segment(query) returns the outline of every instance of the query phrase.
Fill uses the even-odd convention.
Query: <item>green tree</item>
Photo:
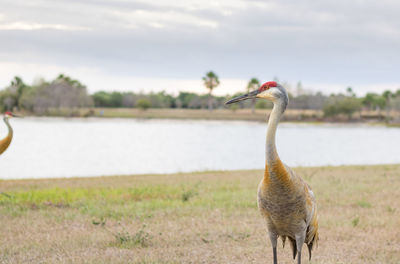
[[[375,104],[379,111],[380,111],[386,107],[386,99],[382,96],[377,96],[375,99]]]
[[[269,108],[268,105],[268,101],[264,100],[259,100],[255,105],[256,108],[259,109],[265,109]]]
[[[390,98],[394,97],[394,94],[389,90],[385,90],[382,95],[387,101],[391,99]]]
[[[338,102],[338,104],[339,112],[344,114],[348,116],[348,119],[351,119],[353,114],[361,110],[361,103],[359,99],[352,97],[345,97],[344,99]]]
[[[191,104],[191,103],[198,95],[194,93],[186,92],[179,92],[179,94],[177,97],[176,102],[179,107],[184,108],[189,108]]]
[[[92,96],[94,103],[95,107],[110,107],[112,106],[111,99],[111,95],[108,93],[104,91],[101,91],[94,93]]]
[[[353,97],[347,96],[349,97],[331,97],[329,101],[325,104],[323,108],[324,116],[328,117],[331,116],[335,116],[341,114],[347,115],[348,119],[351,119],[353,114],[356,112],[361,110],[361,104],[360,100],[354,97]]]
[[[29,86],[25,84],[21,78],[17,76],[15,76],[8,87],[5,88],[5,91],[2,92],[0,96],[0,105],[1,103],[3,109],[6,110],[12,110],[16,107],[21,109],[20,101],[23,94],[28,88],[29,90]]]
[[[20,108],[31,112],[34,112],[36,103],[37,103],[37,93],[42,90],[49,85],[48,81],[47,83],[42,77],[34,82],[32,86],[28,86],[24,91],[21,97],[19,102],[20,106]]]
[[[362,104],[368,108],[370,110],[374,110],[378,109],[379,111],[384,108],[385,108],[386,104],[386,100],[384,96],[379,95],[375,93],[367,93],[365,97],[362,100]]]
[[[155,93],[153,92],[146,96],[149,100],[153,108],[174,108],[175,106],[175,101],[173,97],[165,92],[166,91],[163,91]]]
[[[15,106],[15,100],[13,94],[8,90],[3,90],[1,91],[0,92],[0,109],[2,112],[8,110],[12,110],[13,106]]]
[[[251,78],[248,83],[247,88],[247,93],[251,93],[250,92],[255,90],[259,88],[260,84],[260,81],[256,78]],[[254,98],[252,98],[251,106],[252,110],[252,113],[256,112],[255,111],[255,105],[256,99]]]
[[[139,108],[143,110],[146,110],[151,107],[151,104],[149,100],[144,98],[137,100],[136,105]]]
[[[19,109],[20,107],[20,99],[23,94],[25,90],[29,88],[22,80],[20,77],[16,76],[15,76],[13,81],[11,82],[12,86],[14,86],[16,90],[16,105]]]
[[[113,107],[122,107],[122,103],[123,97],[122,93],[114,91],[113,93],[112,91],[110,98],[112,108]]]
[[[209,110],[212,110],[212,90],[220,84],[218,76],[212,71],[208,71],[205,76],[202,78],[207,89],[209,89],[208,100],[208,106]]]
[[[371,93],[367,93],[363,99],[362,100],[362,104],[370,110],[371,110],[374,104],[374,100],[375,94]]]
[[[388,122],[390,119],[390,112],[392,104],[391,102],[392,100],[395,96],[396,95],[389,90],[386,90],[382,93],[382,97],[385,98],[386,112],[386,118],[385,118]]]

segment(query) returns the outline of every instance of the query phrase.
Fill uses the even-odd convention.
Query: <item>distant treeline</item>
[[[20,77],[14,77],[9,86],[0,91],[0,109],[4,110],[13,110],[18,109],[40,114],[44,114],[48,109],[55,108],[76,108],[93,106],[93,99],[87,92],[86,86],[76,80],[64,75],[60,74],[55,80],[48,82],[42,78],[31,85],[25,84]]]
[[[122,108],[176,108],[201,109],[211,108],[225,108],[224,102],[239,94],[228,96],[214,96],[210,93],[200,94],[188,92],[181,92],[177,95],[172,95],[165,92],[149,93],[120,92],[116,91],[112,92],[99,91],[93,94],[88,94],[86,86],[79,81],[67,76],[60,74],[56,79],[49,81],[42,79],[36,81],[31,85],[25,84],[21,78],[15,77],[7,87],[0,91],[0,107],[1,111],[10,110],[22,110],[37,114],[45,114],[49,109],[66,108],[74,109],[79,108],[103,107]],[[363,109],[368,110],[395,110],[400,111],[400,89],[394,92],[387,90],[381,94],[369,93],[362,97],[357,97],[349,86],[344,93],[325,95],[320,92],[305,92],[299,83],[295,94],[289,93],[290,101],[289,108],[296,109],[304,109],[323,110],[325,116],[333,116],[341,114],[352,116],[352,114]],[[270,103],[264,100],[248,100],[230,106],[231,109],[246,108],[260,109],[273,107]],[[243,89],[243,93],[258,87],[252,84],[259,81],[254,78],[249,81],[249,85]]]

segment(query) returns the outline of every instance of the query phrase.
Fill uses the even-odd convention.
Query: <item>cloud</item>
[[[238,10],[246,8],[248,2],[241,0],[224,0],[214,1],[192,0],[183,1],[175,0],[153,1],[141,0],[135,2],[145,4],[152,6],[154,8],[169,8],[178,9],[183,11],[190,12],[208,10],[214,10],[223,14],[227,15],[231,14],[233,10]]]
[[[126,28],[137,28],[143,26],[150,26],[158,28],[162,28],[181,25],[200,27],[216,28],[219,25],[216,21],[205,19],[192,15],[174,11],[160,12],[162,11],[151,11],[139,9],[134,11],[118,11],[112,10],[109,14],[113,16],[115,20],[122,20],[121,27]]]
[[[90,30],[90,28],[84,27],[66,25],[56,24],[42,24],[38,23],[20,22],[12,22],[14,23],[0,24],[0,30],[34,30],[51,29],[58,30],[73,31]]]
[[[160,80],[199,80],[206,71],[213,70],[224,80],[246,80],[252,77],[268,80],[276,76],[292,82],[300,81],[321,87],[348,86],[366,87],[372,84],[393,84],[400,83],[398,71],[400,36],[400,2],[385,0],[380,2],[351,0],[323,1],[302,0],[298,1],[252,1],[236,0],[204,1],[196,0],[180,1],[176,0],[154,1],[143,0],[129,1],[123,0],[105,1],[79,0],[41,1],[4,0],[0,16],[0,38],[7,41],[0,41],[0,60],[21,65],[21,72],[16,74],[24,74],[23,65],[52,65],[56,68],[79,69],[72,72],[84,81],[89,78],[94,80],[95,75],[81,69],[96,69],[111,80],[120,78],[128,83],[133,79]]]

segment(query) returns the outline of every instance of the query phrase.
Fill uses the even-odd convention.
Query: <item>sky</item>
[[[387,89],[400,89],[400,1],[394,0],[371,1],[365,0],[351,0],[317,1],[313,0],[281,1],[216,0],[212,1],[190,0],[181,1],[177,0],[49,0],[1,0],[0,19],[0,88],[6,87],[15,75],[21,76],[25,82],[31,83],[39,78],[54,79],[60,72],[69,75],[87,85],[90,92],[101,90],[112,91],[156,92],[164,90],[175,94],[181,91],[206,92],[201,79],[207,71],[212,70],[220,77],[221,85],[215,89],[215,94],[222,95],[244,91],[249,79],[255,77],[263,82],[277,78],[294,87],[299,80],[306,89],[328,93],[344,92],[349,85],[357,94],[362,95],[369,91],[381,92]]]

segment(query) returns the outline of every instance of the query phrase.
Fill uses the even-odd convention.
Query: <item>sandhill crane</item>
[[[0,155],[7,150],[12,140],[13,136],[13,130],[10,124],[9,123],[9,118],[17,116],[10,112],[6,112],[4,113],[4,117],[3,119],[8,128],[8,134],[5,138],[0,140]]]
[[[315,198],[310,186],[306,183],[281,161],[278,155],[275,144],[275,135],[278,124],[288,104],[288,96],[286,90],[278,83],[272,81],[262,84],[259,89],[244,95],[234,98],[225,104],[229,104],[248,99],[255,98],[260,98],[272,101],[274,105],[269,119],[266,140],[266,163],[264,176],[259,185],[258,190],[258,207],[266,223],[273,250],[273,263],[277,264],[277,240],[280,235],[284,247],[286,238],[289,239],[292,249],[294,260],[298,256],[297,263],[301,264],[301,250],[304,243],[307,244],[309,252],[309,259],[311,259],[311,251],[314,245],[318,240],[318,231],[317,208]]]

